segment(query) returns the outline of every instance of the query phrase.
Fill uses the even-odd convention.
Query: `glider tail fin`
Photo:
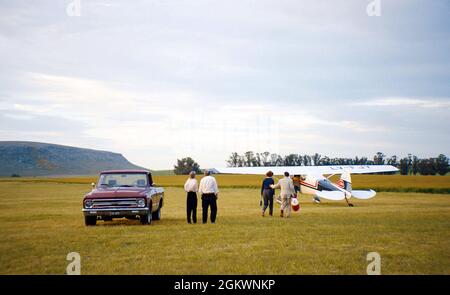
[[[338,182],[339,187],[340,187],[345,190],[349,192],[352,192],[352,185],[351,176],[349,172],[346,172],[342,173],[339,181]]]

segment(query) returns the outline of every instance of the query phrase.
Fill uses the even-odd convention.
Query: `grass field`
[[[138,221],[118,220],[111,222],[99,222],[97,227],[85,227],[81,211],[82,195],[91,189],[86,177],[81,184],[59,181],[3,179],[0,184],[0,274],[63,274],[67,265],[66,254],[73,251],[81,253],[82,274],[365,274],[367,264],[366,257],[368,252],[380,252],[383,274],[450,274],[450,194],[437,194],[381,192],[371,201],[354,201],[355,207],[349,208],[342,202],[325,202],[320,205],[311,204],[311,197],[301,197],[302,208],[300,213],[294,213],[290,219],[283,219],[277,216],[261,218],[259,208],[259,191],[255,188],[259,183],[261,177],[246,176],[239,179],[219,175],[219,183],[222,187],[218,203],[218,219],[216,224],[202,224],[190,225],[185,222],[185,194],[179,186],[186,177],[157,177],[158,184],[170,183],[166,190],[166,203],[161,221],[154,222],[151,226],[141,226]],[[411,187],[423,183],[444,181],[437,185],[444,188],[449,187],[449,177],[418,177],[410,182]],[[367,186],[382,185],[390,186],[396,183],[380,183],[384,178],[386,182],[394,181],[384,176],[366,176]],[[235,185],[249,187],[245,188],[230,188]]]

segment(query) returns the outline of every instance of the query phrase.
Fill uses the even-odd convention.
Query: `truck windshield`
[[[101,187],[146,187],[148,183],[148,179],[146,173],[127,173],[121,174],[117,173],[110,173],[106,174],[100,174],[99,185]]]

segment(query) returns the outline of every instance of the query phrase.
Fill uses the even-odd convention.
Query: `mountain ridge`
[[[0,176],[10,176],[14,175],[23,176],[52,176],[75,175],[93,175],[103,170],[118,169],[147,169],[134,164],[128,161],[122,154],[108,151],[76,147],[58,144],[27,141],[0,141]]]

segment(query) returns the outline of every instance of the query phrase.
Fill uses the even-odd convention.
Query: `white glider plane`
[[[373,198],[377,193],[373,190],[352,190],[351,174],[375,173],[388,172],[395,172],[399,170],[395,167],[390,165],[333,165],[329,166],[285,166],[263,167],[241,167],[219,168],[212,169],[212,173],[223,174],[241,174],[264,175],[270,170],[276,175],[283,175],[285,171],[294,176],[300,177],[299,186],[299,193],[313,195],[315,202],[320,203],[320,198],[337,201],[346,199],[348,206],[354,206],[348,201],[352,197],[365,200]],[[340,179],[337,183],[333,183],[328,179],[334,175],[341,175]],[[326,178],[324,175],[328,175]]]

